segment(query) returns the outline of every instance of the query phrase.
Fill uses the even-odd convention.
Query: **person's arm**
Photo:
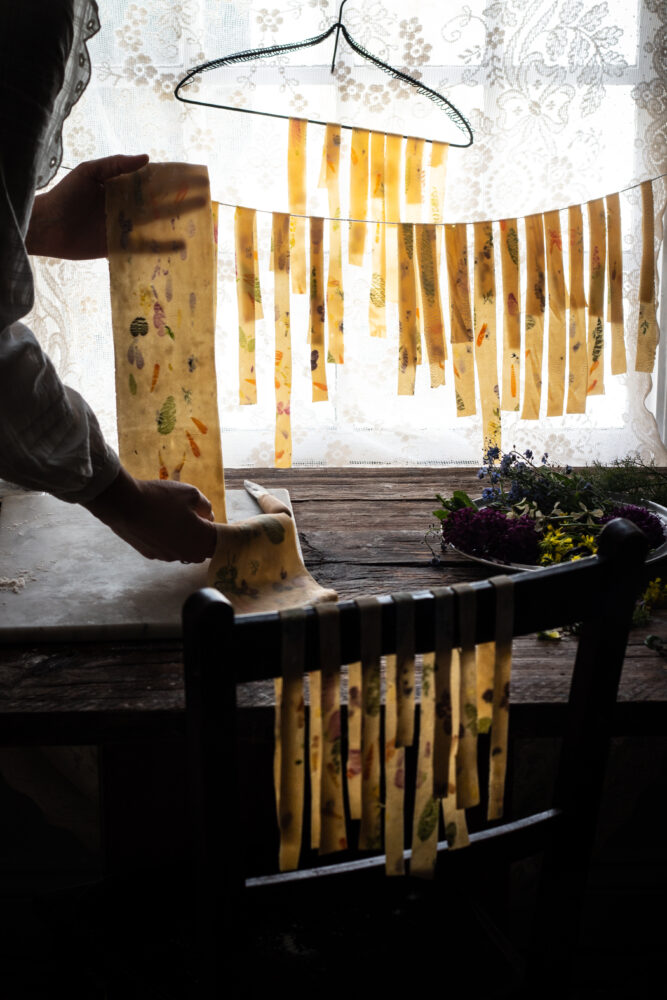
[[[192,485],[167,480],[145,481],[135,479],[121,467],[119,474],[111,485],[93,500],[82,505],[147,558],[171,561],[201,562],[212,555],[216,544],[216,530],[213,524],[214,517],[210,502]]]
[[[27,488],[44,490],[63,500],[79,503],[147,558],[200,562],[212,554],[217,540],[210,503],[196,488],[183,482],[135,480],[121,465],[113,451],[107,446],[93,412],[79,394],[63,385],[29,329],[17,322],[0,333],[0,420],[0,475]],[[144,167],[149,157],[119,155],[81,164],[50,191],[36,197],[25,241],[29,253],[75,259],[90,259],[107,255],[104,184],[109,178]]]

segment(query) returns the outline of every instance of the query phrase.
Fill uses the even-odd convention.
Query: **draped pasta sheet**
[[[396,651],[382,660],[382,605],[375,597],[358,598],[361,662],[348,667],[348,707],[342,710],[339,613],[337,605],[318,604],[319,657],[316,663],[305,662],[303,650],[305,611],[286,611],[282,656],[283,678],[277,682],[275,784],[281,840],[280,870],[297,868],[300,856],[305,795],[309,786],[311,848],[327,854],[355,843],[349,820],[358,820],[358,849],[385,852],[387,875],[404,874],[404,789],[408,780],[405,748],[417,743],[412,780],[415,792],[412,821],[410,874],[426,878],[433,877],[440,828],[452,849],[469,843],[465,811],[482,798],[477,769],[478,740],[483,736],[489,755],[489,783],[486,795],[488,820],[502,817],[507,759],[513,611],[513,582],[508,576],[492,579],[495,592],[495,641],[474,647],[475,598],[469,585],[434,590],[434,650],[421,656],[421,698],[415,697],[420,677],[415,649],[415,609],[412,594],[395,594]],[[309,674],[310,699],[304,715],[303,674]],[[463,646],[458,650],[451,645],[455,624]],[[303,732],[310,732],[310,746],[303,742]],[[380,721],[384,705],[384,739]]]
[[[107,233],[115,357],[117,412],[120,460],[130,473],[141,479],[181,479],[197,486],[211,501],[217,520],[226,521],[225,501],[214,353],[215,287],[214,223],[206,167],[164,163],[150,164],[135,173],[122,175],[106,184]]]
[[[287,262],[289,284],[276,274],[281,315],[288,318],[290,295],[310,291],[309,324],[292,335],[311,344],[312,401],[335,400],[328,364],[344,364],[344,283],[358,292],[361,279],[367,284],[368,326],[347,332],[357,342],[365,337],[394,339],[397,362],[396,393],[411,396],[418,390],[421,364],[426,359],[431,389],[442,388],[443,409],[462,418],[480,415],[480,450],[502,445],[501,411],[517,413],[526,421],[586,412],[588,399],[605,392],[606,375],[624,374],[630,354],[637,371],[652,372],[658,340],[655,304],[653,202],[651,181],[642,185],[644,227],[638,327],[627,346],[623,315],[623,235],[618,194],[530,216],[496,221],[446,222],[443,217],[448,145],[352,128],[349,143],[342,143],[340,125],[326,125],[318,186],[326,188],[329,218],[308,214],[309,192],[306,170],[306,122],[290,120],[287,168],[289,199]],[[253,323],[261,307],[260,277],[251,267],[257,257],[248,216],[236,241],[241,367],[238,399],[252,403]],[[275,465],[291,465],[292,395],[277,402]],[[341,220],[342,205],[348,205],[349,219]]]
[[[269,512],[236,524],[227,524],[214,356],[216,215],[211,204],[206,168],[177,163],[151,164],[134,174],[121,176],[107,185],[107,231],[116,364],[117,410],[121,461],[132,474],[141,478],[181,479],[197,486],[212,502],[217,521],[217,547],[208,569],[208,582],[228,597],[237,613],[282,609],[336,599],[336,593],[319,586],[304,566],[292,517],[274,497],[259,501]],[[235,216],[239,318],[240,402],[256,402],[254,354],[255,320],[263,315],[257,263],[255,212],[240,207]],[[289,319],[289,216],[276,216],[274,228],[276,302],[276,365],[277,452],[290,457],[291,337]],[[314,307],[313,343],[321,343],[322,308]],[[321,246],[321,229],[313,219],[310,243]],[[319,303],[321,277],[318,269],[314,298]]]

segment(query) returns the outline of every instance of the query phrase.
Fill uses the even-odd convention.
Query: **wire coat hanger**
[[[337,21],[320,35],[299,42],[285,43],[263,48],[242,51],[197,65],[188,71],[175,87],[174,96],[184,103],[288,120],[293,116],[209,102],[183,96],[181,92],[198,74],[237,63],[248,62],[319,45],[336,32],[331,72],[335,71],[335,60],[341,32],[352,50],[393,78],[404,82],[415,88],[418,94],[427,98],[437,105],[460,130],[467,133],[469,141],[460,143],[448,142],[451,147],[467,148],[473,144],[473,133],[470,124],[460,111],[446,98],[423,83],[382,61],[356,42],[347,30],[342,20],[342,11],[347,0],[342,0]],[[317,120],[305,119],[312,124],[325,125],[328,123]],[[356,126],[341,125],[342,128],[351,129]]]

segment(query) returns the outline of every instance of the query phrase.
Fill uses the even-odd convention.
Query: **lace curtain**
[[[448,96],[473,124],[475,144],[449,152],[445,220],[455,222],[505,218],[560,208],[617,191],[667,170],[667,7],[662,0],[467,0],[466,4],[418,0],[407,8],[394,0],[349,0],[342,15],[349,32],[369,51]],[[213,198],[221,203],[219,232],[217,357],[224,459],[227,467],[272,465],[275,402],[272,389],[273,325],[270,297],[257,331],[257,379],[266,386],[256,406],[239,406],[233,208],[237,204],[258,208],[258,234],[268,262],[271,211],[287,211],[286,166],[287,122],[184,104],[174,101],[172,88],[188,68],[207,59],[244,49],[299,40],[319,34],[336,19],[340,3],[327,0],[283,0],[278,8],[253,0],[109,0],[101,6],[102,31],[88,44],[93,66],[92,83],[65,123],[63,165],[116,152],[148,152],[153,160],[179,160],[208,165]],[[368,337],[368,268],[348,268],[346,295],[346,361],[330,369],[330,401],[310,402],[307,296],[292,297],[294,354],[293,411],[294,464],[474,464],[480,460],[481,416],[457,418],[453,384],[429,389],[427,365],[421,366],[415,397],[396,396],[397,331],[389,321],[387,340]],[[261,63],[244,64],[202,75],[196,97],[287,114],[455,142],[465,139],[434,105],[365,62],[340,41],[334,75],[330,71],[333,42]],[[105,261],[77,263],[35,260],[37,305],[29,320],[65,380],[83,393],[95,409],[109,441],[115,442],[114,376],[107,268]],[[530,447],[572,464],[635,452],[667,462],[654,419],[644,405],[652,377],[631,372],[606,379],[607,395],[589,399],[588,413],[522,422],[516,414],[503,413],[503,446]],[[634,367],[641,234],[639,190],[622,194],[626,331],[630,368]],[[326,192],[316,187],[325,128],[311,126],[308,135],[309,213],[327,216]],[[658,222],[664,207],[664,181],[654,185]]]

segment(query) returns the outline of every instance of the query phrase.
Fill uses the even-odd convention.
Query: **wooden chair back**
[[[630,522],[618,519],[606,526],[600,537],[598,557],[517,574],[513,579],[515,636],[578,623],[578,644],[552,806],[548,810],[471,834],[471,846],[459,851],[448,850],[446,842],[439,844],[438,872],[469,871],[477,865],[493,865],[547,850],[535,923],[534,968],[549,966],[554,977],[563,970],[562,950],[574,940],[596,826],[615,702],[635,600],[640,590],[647,545],[643,534]],[[275,886],[297,888],[312,879],[323,889],[330,878],[365,879],[383,866],[383,857],[337,861],[333,854],[325,866],[246,880],[243,832],[237,827],[242,795],[253,795],[253,788],[240,790],[237,783],[236,690],[240,682],[272,679],[280,675],[281,618],[275,613],[235,618],[230,604],[217,592],[206,588],[190,596],[184,607],[185,668],[191,817],[199,912],[206,927],[222,918],[228,929],[235,923],[239,898],[245,893]],[[342,665],[360,660],[359,607],[353,601],[340,603],[340,658]],[[434,597],[427,591],[414,593],[415,649],[420,654],[434,649]],[[482,643],[494,640],[494,586],[488,581],[472,583],[476,606],[475,642]],[[396,652],[396,606],[389,595],[382,598],[382,655]],[[306,661],[309,672],[319,668],[318,619],[313,608],[306,615]],[[257,783],[272,781],[272,773],[257,776]],[[454,645],[460,644],[455,623]]]

